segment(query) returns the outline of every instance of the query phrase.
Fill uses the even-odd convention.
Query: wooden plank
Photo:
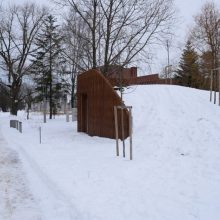
[[[210,103],[212,101],[212,97],[213,85],[213,70],[211,70],[210,75]]]
[[[114,112],[115,126],[115,131],[116,145],[116,156],[119,156],[119,150],[118,135],[118,119],[117,112],[117,108],[118,107],[114,106]]]
[[[133,130],[132,132],[133,128],[132,113],[132,109],[130,106],[129,111],[129,129],[130,143],[130,160],[134,159],[133,158],[133,150],[132,147],[133,149],[132,142],[132,134]]]
[[[216,71],[215,69],[213,74],[214,76],[213,80],[214,82],[213,81],[214,89],[214,104],[216,104],[216,97],[217,83],[217,76],[216,78],[217,74],[216,76]]]
[[[218,79],[219,81],[218,85],[219,89],[218,87],[219,91],[219,107],[220,105],[220,69],[216,70],[218,71]]]
[[[124,138],[125,140],[124,131],[124,112],[123,114],[124,110],[125,109],[121,108],[121,132],[122,136],[123,148],[123,157],[125,157],[125,143]]]

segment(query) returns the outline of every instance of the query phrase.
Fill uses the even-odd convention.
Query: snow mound
[[[122,158],[122,147],[120,143],[120,157],[116,157],[115,141],[110,139],[89,136],[83,133],[76,133],[76,122],[67,124],[62,116],[43,125],[43,117],[32,113],[29,121],[25,120],[25,114],[20,115],[19,120],[23,121],[23,133],[19,134],[16,130],[8,128],[9,118],[7,114],[1,114],[0,119],[1,130],[10,148],[17,152],[30,185],[29,187],[34,198],[38,203],[40,219],[47,220],[69,220],[73,219],[86,220],[153,220],[193,220],[197,219],[204,220],[220,220],[220,214],[220,119],[220,107],[209,102],[209,92],[177,86],[161,85],[149,85],[145,86],[133,86],[125,91],[124,98],[126,105],[132,105],[134,127],[133,132],[133,144],[134,160],[129,160],[128,149],[126,149],[126,158]],[[39,143],[39,126],[42,126],[42,144]],[[130,146],[126,142],[126,147]]]

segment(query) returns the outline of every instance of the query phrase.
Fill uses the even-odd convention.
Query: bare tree
[[[199,50],[203,53],[209,51],[211,56],[211,69],[215,69],[219,67],[220,59],[219,55],[220,53],[220,11],[217,7],[213,2],[207,2],[203,7],[200,13],[195,18],[195,26],[193,30],[191,35],[192,39]],[[217,71],[214,71],[214,90],[218,89],[217,88]],[[216,102],[216,95],[214,98],[214,102]]]
[[[99,0],[87,0],[83,1],[75,0],[77,1],[71,0],[51,0],[58,4],[62,4],[64,6],[68,6],[71,10],[75,12],[80,16],[81,20],[81,26],[83,23],[87,26],[88,30],[87,37],[89,36],[89,40],[87,40],[87,44],[89,45],[91,49],[89,50],[90,54],[89,56],[92,58],[92,62],[91,67],[96,69],[97,65],[97,38],[100,38],[97,36],[98,32],[98,28],[101,22],[99,18],[100,18],[99,14],[100,14]]]
[[[17,5],[3,9],[0,20],[0,50],[1,66],[8,74],[8,80],[11,85],[11,114],[17,115],[18,107],[19,104],[22,100],[20,93],[23,77],[28,73],[31,67],[31,63],[29,59],[30,54],[34,51],[33,42],[40,27],[42,23],[42,21],[47,11],[43,8],[39,8],[34,4],[27,3],[21,6]]]
[[[69,74],[64,74],[65,77],[67,75],[71,77],[66,77],[66,82],[69,86],[69,92],[71,95],[71,102],[72,108],[74,107],[75,99],[76,80],[77,76],[80,72],[84,71],[92,66],[92,57],[90,56],[89,43],[90,43],[88,35],[88,31],[87,27],[83,21],[82,23],[82,18],[76,13],[70,10],[69,15],[65,17],[65,21],[62,28],[63,36],[63,48],[62,53],[65,60],[64,72]]]
[[[118,64],[124,66],[135,60],[138,54],[144,52],[147,47],[157,42],[159,38],[163,36],[169,30],[174,18],[173,0],[89,0],[85,1],[73,0],[52,0],[55,2],[69,7],[79,15],[87,26],[89,31],[88,37],[92,50],[92,67],[95,68],[100,65],[104,66],[104,73],[107,73],[109,65]]]
[[[125,0],[121,1],[117,1],[111,0],[108,5],[105,6],[105,10],[103,6],[102,6],[104,13],[106,17],[106,27],[104,32],[105,40],[105,49],[105,57],[104,64],[106,68],[111,64],[120,64],[124,66],[128,64],[137,57],[137,55],[144,51],[146,47],[156,42],[160,35],[164,35],[168,31],[170,22],[172,22],[174,13],[172,6],[172,1],[165,1],[161,0],[153,1],[137,1],[135,0],[131,1]],[[106,73],[107,69],[104,71]]]
[[[202,52],[207,51],[207,50],[211,51],[213,58],[213,68],[216,68],[218,63],[218,58],[217,58],[220,51],[220,11],[218,10],[216,5],[212,2],[211,3],[207,2],[203,7],[200,13],[195,18],[195,26],[193,30],[191,35],[194,42],[197,46],[198,49],[202,50]]]

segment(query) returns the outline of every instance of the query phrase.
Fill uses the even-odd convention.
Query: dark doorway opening
[[[81,109],[82,121],[81,119],[82,125],[82,132],[86,132],[87,134],[88,130],[88,99],[87,94],[82,94],[81,96],[81,100],[82,106],[81,104]]]

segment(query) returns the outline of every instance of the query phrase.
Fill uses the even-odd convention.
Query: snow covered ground
[[[115,141],[110,139],[89,136],[83,133],[76,133],[76,122],[65,123],[65,118],[61,116],[44,124],[42,116],[32,112],[30,121],[25,119],[26,114],[22,111],[17,118],[23,122],[23,133],[21,134],[15,129],[9,128],[9,120],[13,117],[5,113],[0,113],[0,220],[122,220],[220,220],[220,107],[209,102],[209,92],[177,86],[150,85],[134,87],[127,91],[124,99],[126,104],[133,106],[134,140],[134,160],[130,162],[127,148],[127,158],[115,157]],[[42,144],[39,143],[39,126],[42,126]]]

